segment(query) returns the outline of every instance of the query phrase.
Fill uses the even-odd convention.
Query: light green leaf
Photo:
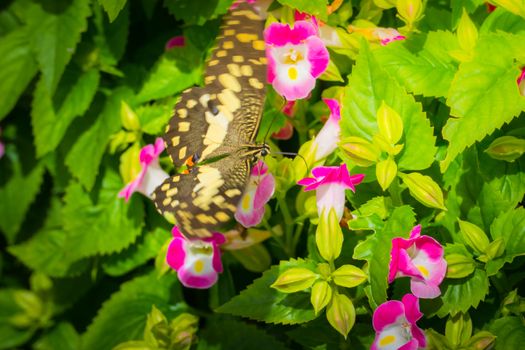
[[[73,0],[64,6],[65,2],[48,4],[51,6],[44,6],[40,3],[36,2],[29,3],[27,11],[27,16],[29,23],[29,30],[31,37],[31,46],[36,53],[36,57],[43,75],[43,79],[48,91],[53,94],[65,68],[72,56],[80,39],[81,35],[87,28],[87,18],[91,13],[89,0]]]
[[[3,96],[0,100],[0,121],[9,113],[16,103],[21,94],[37,72],[37,65],[29,45],[29,39],[27,30],[23,27],[17,29],[2,37],[0,41],[0,79],[0,96]]]
[[[168,122],[172,115],[175,103],[175,99],[169,99],[166,103],[158,104],[148,104],[138,107],[135,111],[140,121],[141,129],[143,132],[152,135],[157,135],[161,134],[164,130]]]
[[[370,141],[378,131],[376,118],[377,112],[383,101],[397,112],[403,120],[404,130],[403,137],[399,143],[404,144],[404,148],[396,158],[399,170],[419,170],[427,168],[432,164],[436,150],[432,127],[422,111],[422,107],[384,70],[378,64],[370,52],[367,45],[363,42],[362,48],[345,91],[345,98],[342,104],[346,107],[342,109],[341,131],[343,137],[356,136],[362,137]]]
[[[391,255],[392,243],[392,239],[396,237],[408,238],[410,232],[415,222],[415,215],[410,206],[402,206],[395,209],[383,228],[378,230],[364,241],[360,242],[355,248],[353,258],[360,260],[366,260],[369,265],[369,281],[371,289],[372,300],[369,300],[371,306],[376,307],[387,300],[387,294],[388,284],[387,280]]]
[[[121,285],[120,290],[112,295],[102,306],[97,315],[82,337],[82,348],[87,349],[110,349],[124,341],[142,339],[147,317],[151,310],[153,305],[169,318],[173,317],[173,309],[169,307],[181,299],[180,289],[174,274],[165,275],[159,278],[155,272],[144,276],[138,277]]]
[[[448,120],[443,130],[443,137],[449,141],[447,155],[440,165],[442,171],[446,170],[452,160],[467,147],[509,122],[523,110],[525,110],[525,98],[520,95],[516,82],[519,72],[519,68],[515,60],[518,54],[512,44],[518,37],[502,34],[486,34],[479,37],[473,60],[461,64],[452,84],[446,104],[451,108],[450,114],[455,117]]]
[[[216,18],[221,15],[226,13],[233,2],[233,0],[215,0],[212,2],[207,2],[205,5],[199,1],[189,0],[164,0],[164,5],[173,16],[184,21],[187,24],[193,24],[202,25],[208,20]]]
[[[282,272],[293,267],[300,267],[314,270],[316,265],[313,261],[306,261],[301,259],[295,260],[293,259],[289,261],[282,261],[279,266],[274,266],[239,294],[226,303],[219,307],[216,311],[222,313],[226,313],[268,323],[285,324],[295,324],[307,322],[312,320],[316,317],[313,309],[310,303],[310,293],[300,293],[302,292],[289,294],[282,293],[270,287]]]
[[[99,4],[101,4],[108,15],[110,23],[111,22],[113,22],[117,17],[126,4],[127,0],[98,0]]]
[[[522,321],[520,317],[504,317],[494,321],[489,327],[489,331],[497,337],[495,343],[495,350],[499,350],[518,349],[522,347],[525,342],[525,328]]]
[[[501,237],[505,240],[505,252],[504,254],[506,262],[512,262],[515,257],[525,255],[525,208],[521,207],[503,213],[495,219],[491,226],[491,235],[494,240]]]
[[[418,39],[424,42],[422,49],[416,53],[411,52],[404,42],[395,42],[374,51],[374,55],[383,68],[396,79],[398,83],[405,87],[409,91],[418,95],[439,97],[447,95],[451,83],[457,70],[457,66],[448,54],[449,50],[457,49],[458,46],[456,37],[450,32],[440,31],[429,32],[427,36]]]
[[[10,324],[10,318],[16,314],[24,312],[15,301],[12,289],[0,289],[0,349],[11,349],[16,348],[27,342],[33,335],[36,329],[32,328],[20,329],[15,327]]]
[[[106,147],[112,134],[119,130],[120,126],[120,110],[121,102],[125,97],[130,95],[130,91],[125,88],[113,91],[108,98],[102,111],[93,125],[85,132],[80,137],[66,157],[65,161],[66,165],[74,176],[88,189],[92,188],[98,172],[100,163]]]
[[[69,323],[64,322],[60,323],[49,332],[44,335],[39,339],[38,339],[34,345],[34,350],[75,350],[80,348],[80,338],[74,327]]]
[[[480,28],[480,33],[495,32],[499,30],[505,31],[511,33],[517,33],[521,31],[525,31],[525,21],[521,17],[516,15],[501,8],[498,8],[490,14],[482,24]]]
[[[55,149],[62,139],[69,125],[75,118],[84,114],[87,110],[96,92],[99,83],[100,75],[98,71],[94,70],[90,70],[80,75],[75,84],[67,84],[68,91],[66,96],[60,107],[56,110],[53,102],[52,97],[47,88],[43,78],[40,79],[35,90],[31,114],[32,118],[33,132],[35,136],[35,143],[37,150],[37,156],[41,156]]]
[[[326,0],[278,0],[278,2],[282,4],[290,7],[299,11],[314,15],[324,21],[328,20],[327,6],[328,4]]]

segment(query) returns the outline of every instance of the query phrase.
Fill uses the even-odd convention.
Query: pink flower
[[[414,350],[426,348],[426,339],[424,333],[415,323],[423,316],[419,309],[419,302],[417,297],[410,294],[406,294],[401,301],[388,301],[380,305],[375,311],[373,315],[373,325],[376,335],[370,350]]]
[[[164,143],[161,138],[157,138],[154,145],[148,144],[141,149],[139,158],[142,169],[135,179],[126,185],[119,193],[119,197],[124,197],[127,202],[134,192],[139,192],[149,197],[159,184],[160,185],[169,175],[159,166],[158,158],[164,149]]]
[[[374,34],[379,40],[381,44],[381,45],[385,46],[389,43],[393,41],[406,39],[406,37],[400,34],[396,29],[390,28],[379,28],[381,27],[374,29]]]
[[[217,232],[213,233],[212,237],[202,239],[188,238],[181,234],[177,226],[172,229],[173,239],[168,248],[166,259],[169,266],[177,271],[178,278],[183,285],[188,288],[205,289],[211,287],[218,280],[218,274],[223,271],[219,246],[225,242],[224,236]]]
[[[407,276],[411,278],[411,290],[413,294],[420,298],[435,298],[441,294],[439,287],[444,278],[447,268],[447,264],[443,256],[444,252],[443,247],[433,238],[429,236],[420,236],[421,226],[417,225],[412,229],[409,239],[395,238],[392,241],[391,259],[389,267],[389,273],[388,280],[390,284],[395,278]]]
[[[282,109],[282,112],[287,116],[291,118],[293,118],[295,114],[296,101],[287,101]]]
[[[245,227],[250,227],[258,225],[263,218],[265,205],[273,195],[275,188],[275,181],[273,176],[268,170],[268,168],[264,162],[259,161],[253,168],[246,188],[238,204],[236,213],[234,214],[235,219]]]
[[[520,93],[523,96],[525,96],[525,68],[524,66],[521,70],[520,76],[518,77],[517,82]]]
[[[265,41],[267,46],[266,51],[266,55],[268,59],[268,80],[279,94],[283,95],[288,100],[294,100],[304,98],[308,95],[315,85],[316,78],[320,76],[327,68],[329,61],[329,54],[321,39],[317,35],[317,29],[312,23],[305,21],[297,21],[292,29],[288,24],[272,23],[264,32]]]
[[[315,138],[313,143],[315,148],[315,159],[316,161],[326,157],[332,153],[337,147],[340,137],[340,125],[339,125],[341,117],[340,110],[340,106],[338,101],[334,99],[322,99],[328,106],[331,112],[330,116],[328,120]]]
[[[302,178],[297,184],[305,186],[305,191],[316,190],[317,205],[319,216],[321,216],[323,212],[328,213],[332,207],[335,211],[339,220],[342,218],[344,209],[345,195],[345,190],[350,189],[355,192],[355,186],[363,181],[364,175],[360,174],[350,176],[346,164],[339,166],[320,166],[313,169],[312,172],[313,178]]]
[[[165,50],[167,51],[175,47],[183,47],[185,44],[185,40],[184,36],[180,35],[182,36],[175,36],[169,39],[166,44],[165,46]]]

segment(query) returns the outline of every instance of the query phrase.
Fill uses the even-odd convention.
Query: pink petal
[[[285,105],[282,109],[282,112],[289,117],[293,118],[295,111],[295,101],[287,101]]]
[[[297,83],[292,83],[288,81],[288,80],[277,75],[272,83],[274,88],[279,94],[283,96],[288,100],[294,100],[306,98],[308,96],[315,86],[316,80],[314,77],[306,75],[301,75],[302,79]]]
[[[264,39],[267,44],[272,45],[279,46],[283,46],[288,43],[298,44],[305,40],[309,37],[317,34],[315,27],[310,23],[306,21],[296,21],[292,29],[288,24],[284,24],[275,22],[271,24],[265,29],[264,34]]]
[[[186,255],[184,248],[184,238],[174,238],[170,243],[168,247],[167,255],[166,256],[166,260],[169,266],[175,270],[179,270],[184,264],[184,260]]]
[[[340,105],[337,99],[329,99],[325,98],[323,100],[329,108],[331,113],[330,115],[330,119],[333,119],[337,121],[341,120]]]
[[[244,213],[241,211],[237,210],[235,214],[234,213],[235,218],[240,224],[246,228],[252,227],[257,225],[261,222],[264,215],[265,210],[264,205],[263,207],[257,208],[253,208],[253,210],[248,213]]]
[[[267,82],[271,84],[275,80],[276,76],[276,61],[273,56],[270,47],[266,47],[267,67]]]
[[[254,208],[263,208],[264,206],[270,199],[274,193],[275,189],[275,180],[272,174],[269,173],[263,176],[259,184],[255,193],[254,202]]]
[[[329,63],[329,54],[323,42],[320,38],[316,36],[312,36],[306,40],[308,48],[308,58],[307,58],[311,65],[310,74],[315,78],[319,77],[326,69]]]
[[[373,327],[376,332],[380,332],[386,327],[395,323],[399,317],[404,316],[404,304],[399,301],[394,300],[392,301],[388,301],[378,306],[373,315]]]
[[[418,348],[426,348],[427,345],[425,333],[415,324],[412,324],[411,330],[412,334],[412,335],[418,342]]]
[[[406,317],[409,322],[414,324],[420,319],[423,317],[423,313],[421,313],[419,306],[419,301],[417,297],[413,295],[409,294],[407,294],[402,297],[402,302],[404,306],[405,312]]]
[[[118,197],[121,198],[125,198],[126,202],[129,201],[130,198],[133,193],[137,191],[137,190],[140,186],[141,185],[147,170],[145,167],[143,167],[137,177],[129,183],[119,192]]]
[[[207,289],[214,285],[218,278],[218,273],[212,273],[205,275],[201,275],[197,276],[193,274],[189,271],[183,270],[179,270],[177,274],[179,280],[184,286],[188,288],[199,289]]]
[[[420,298],[427,299],[432,299],[438,297],[441,293],[439,286],[428,281],[412,278],[411,281],[411,292],[416,296]]]
[[[411,340],[402,346],[397,349],[399,350],[417,350],[419,349],[419,345],[417,340],[415,339],[413,339]]]
[[[212,264],[215,271],[219,273],[223,273],[223,267],[221,257],[221,252],[219,246],[220,245],[225,243],[226,239],[222,234],[218,233],[214,233],[212,237],[210,238],[214,241],[213,245],[214,251]]]
[[[411,258],[405,249],[401,249],[398,254],[398,263],[397,267],[398,271],[398,275],[405,276],[416,277],[420,279],[424,278],[420,271],[416,268],[412,262]]]
[[[182,36],[176,36],[169,39],[165,46],[165,49],[166,51],[171,49],[175,47],[183,47],[185,44],[185,40],[184,36],[180,35]]]
[[[414,239],[419,237],[421,232],[421,225],[416,225],[412,230],[410,234],[410,239]]]

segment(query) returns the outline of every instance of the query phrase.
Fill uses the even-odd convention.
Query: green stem
[[[401,195],[401,191],[399,183],[399,178],[396,177],[392,182],[388,190],[389,193],[392,200],[393,205],[397,207],[403,205],[403,203]]]
[[[284,240],[287,248],[286,251],[291,258],[294,252],[293,241],[293,227],[294,221],[287,204],[284,196],[279,196],[278,194],[277,199],[284,221],[285,240]]]

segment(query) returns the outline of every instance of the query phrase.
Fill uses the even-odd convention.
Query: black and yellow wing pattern
[[[224,17],[217,43],[211,58],[207,61],[205,75],[205,86],[191,88],[183,92],[180,102],[176,104],[174,112],[163,137],[166,145],[166,149],[176,168],[185,164],[197,163],[187,174],[178,174],[168,179],[154,191],[154,200],[158,210],[163,214],[172,214],[183,233],[189,236],[207,237],[222,224],[232,219],[249,177],[253,155],[259,148],[255,146],[254,141],[258,130],[265,98],[266,65],[265,46],[262,39],[263,21],[257,12],[247,4],[241,4]]]

